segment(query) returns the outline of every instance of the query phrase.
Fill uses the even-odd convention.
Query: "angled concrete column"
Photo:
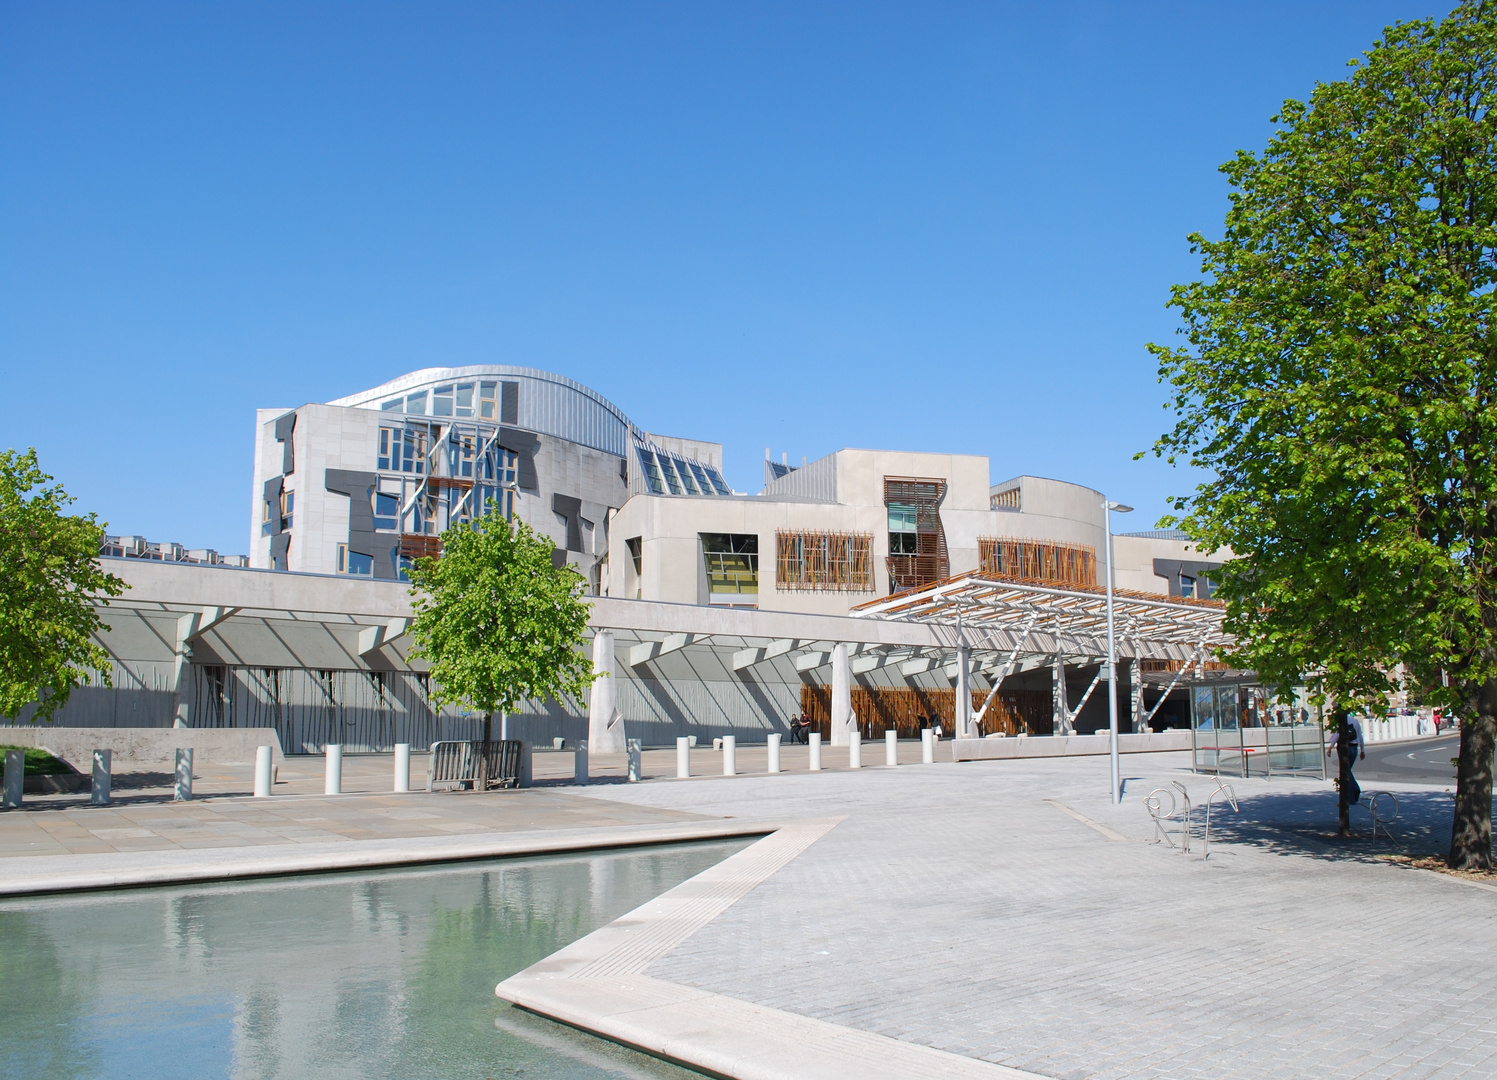
[[[1072,733],[1065,680],[1065,664],[1063,654],[1058,653],[1054,656],[1052,679],[1053,701],[1053,735],[1067,735]]]
[[[613,633],[608,630],[597,630],[593,643],[593,669],[599,676],[592,684],[590,695],[588,747],[594,753],[622,753],[626,751],[626,740],[623,720],[617,708],[617,687],[615,671],[615,646]]]
[[[957,663],[953,728],[957,738],[973,738],[971,727],[972,713],[970,679],[970,649],[964,645],[957,649]]]
[[[834,645],[832,653],[832,665],[833,673],[830,718],[830,745],[843,746],[848,744],[853,722],[850,693],[849,646],[844,643]]]
[[[1146,711],[1144,706],[1141,662],[1137,657],[1130,661],[1129,673],[1131,692],[1131,725],[1130,730],[1134,733],[1142,733]]]

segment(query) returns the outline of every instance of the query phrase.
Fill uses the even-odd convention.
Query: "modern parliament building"
[[[555,562],[574,564],[596,596],[838,615],[879,597],[922,588],[970,571],[1062,584],[1097,586],[1104,542],[1103,496],[1082,485],[1024,475],[993,484],[987,457],[904,451],[844,449],[799,467],[766,459],[763,490],[752,494],[733,491],[723,478],[721,444],[649,433],[599,393],[563,376],[510,365],[428,368],[326,404],[258,411],[249,563],[263,569],[396,580],[412,558],[439,553],[441,532],[493,509],[528,524],[553,542]],[[1116,585],[1121,589],[1169,596],[1206,597],[1212,561],[1195,554],[1181,536],[1155,531],[1115,536]]]

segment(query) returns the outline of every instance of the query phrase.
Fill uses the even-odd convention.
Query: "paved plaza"
[[[1394,841],[1370,839],[1365,809],[1354,811],[1355,840],[1336,840],[1334,790],[1321,779],[1232,780],[1241,812],[1215,801],[1210,859],[1198,830],[1191,855],[1157,843],[1142,801],[1149,791],[1179,779],[1201,805],[1217,782],[1190,773],[1185,753],[1125,757],[1126,800],[1115,808],[1107,798],[1106,758],[1047,759],[805,772],[787,750],[787,773],[473,794],[304,796],[267,800],[212,798],[176,805],[155,800],[100,809],[55,802],[0,816],[1,875],[27,862],[25,844],[52,844],[33,853],[132,851],[336,840],[347,849],[368,838],[400,836],[432,846],[487,830],[571,831],[683,826],[695,822],[842,819],[800,854],[649,968],[651,978],[1052,1077],[1453,1077],[1497,1074],[1497,888],[1410,868],[1389,857],[1438,853],[1446,842],[1450,797],[1442,785],[1400,785]],[[703,748],[693,768],[708,774],[719,757]],[[390,759],[369,758],[370,784]],[[740,751],[741,769],[763,767]]]

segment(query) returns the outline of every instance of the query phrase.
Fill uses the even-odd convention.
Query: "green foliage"
[[[585,581],[572,566],[553,567],[551,543],[521,521],[511,526],[490,500],[485,517],[471,524],[455,525],[442,534],[442,556],[418,559],[411,575],[417,615],[411,631],[417,646],[412,654],[427,661],[435,688],[432,697],[437,703],[462,703],[479,712],[513,711],[522,699],[578,697],[595,678],[588,660],[580,651],[589,611],[581,596]]]
[[[104,529],[93,514],[71,517],[61,511],[74,500],[39,467],[34,448],[21,455],[10,449],[0,453],[0,715],[13,720],[27,704],[38,703],[32,721],[49,721],[89,669],[97,670],[109,686],[110,658],[92,636],[105,629],[94,606],[97,597],[121,595],[126,583],[102,570],[98,555]]]
[[[63,760],[56,757],[44,749],[33,747],[22,747],[11,745],[0,745],[0,759],[7,750],[22,750],[24,754],[24,776],[41,775],[68,774],[76,771]]]
[[[1345,81],[1317,86],[1308,104],[1289,100],[1275,119],[1280,128],[1261,155],[1241,152],[1222,168],[1234,191],[1221,240],[1190,237],[1202,260],[1202,280],[1174,288],[1171,302],[1183,315],[1189,348],[1151,347],[1172,390],[1177,423],[1154,450],[1208,470],[1214,477],[1177,503],[1177,523],[1205,549],[1229,547],[1240,557],[1216,573],[1238,661],[1274,683],[1307,680],[1337,700],[1370,699],[1388,687],[1390,666],[1401,660],[1423,687],[1439,688],[1446,670],[1473,743],[1470,764],[1463,746],[1461,781],[1473,817],[1468,855],[1490,864],[1491,743],[1497,674],[1497,346],[1492,329],[1497,260],[1497,20],[1489,4],[1470,1],[1444,19],[1391,26]]]

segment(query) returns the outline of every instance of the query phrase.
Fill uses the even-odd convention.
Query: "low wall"
[[[85,773],[90,772],[92,751],[105,748],[112,752],[112,770],[127,771],[130,766],[143,765],[173,767],[176,748],[191,748],[194,752],[194,762],[247,765],[254,764],[257,746],[270,744],[274,762],[285,761],[280,742],[274,728],[98,728],[37,726],[9,727],[0,726],[0,744],[44,748]]]
[[[1001,737],[951,740],[953,761],[1097,755],[1108,754],[1111,740],[1105,735]],[[1168,730],[1151,734],[1119,734],[1119,753],[1133,753],[1192,750],[1191,732],[1187,730]]]

